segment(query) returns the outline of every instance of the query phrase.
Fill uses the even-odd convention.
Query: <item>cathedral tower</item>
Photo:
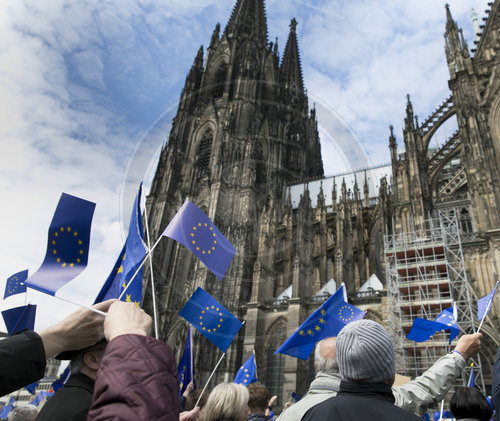
[[[244,306],[250,301],[259,241],[259,228],[267,216],[264,209],[285,208],[285,185],[293,180],[323,176],[323,168],[315,112],[310,110],[304,87],[296,33],[297,23],[293,18],[283,59],[280,64],[277,45],[268,42],[267,23],[263,0],[238,0],[223,32],[217,23],[205,54],[201,46],[188,74],[167,144],[163,149],[147,203],[151,236],[157,238],[187,197],[203,210],[236,248],[236,254],[222,282],[215,278],[191,253],[172,240],[163,239],[153,255],[161,338],[175,346],[182,343],[186,330],[186,323],[177,313],[199,285],[240,318],[244,315]],[[218,351],[199,336],[198,347],[196,366],[200,381],[205,380],[219,356]],[[241,359],[243,331],[233,344],[219,373],[232,376]],[[145,307],[151,306],[146,292]]]

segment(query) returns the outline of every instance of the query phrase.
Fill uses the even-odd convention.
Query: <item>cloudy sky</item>
[[[216,22],[226,25],[235,0],[22,0],[4,0],[0,10],[0,194],[3,199],[0,227],[0,288],[2,295],[5,278],[25,268],[34,274],[45,254],[47,229],[62,191],[97,202],[92,231],[90,260],[87,269],[71,283],[59,290],[58,295],[87,304],[93,300],[112,267],[123,242],[132,198],[140,180],[151,181],[159,149],[166,137],[185,77],[201,44],[207,46]],[[337,173],[362,166],[388,163],[388,125],[393,124],[400,143],[407,93],[411,94],[415,111],[422,121],[450,94],[447,87],[448,73],[444,54],[445,0],[372,0],[270,0],[266,3],[270,42],[278,37],[281,54],[287,40],[290,19],[296,16],[305,83],[312,102],[319,103],[324,165],[327,173]],[[450,0],[452,12],[472,48],[474,37],[471,8],[475,8],[481,20],[488,0]],[[39,304],[37,327],[43,328],[75,307],[31,291],[27,301]],[[354,139],[358,153],[355,157],[331,128],[340,126]],[[3,309],[24,303],[24,297],[15,296],[0,304]]]

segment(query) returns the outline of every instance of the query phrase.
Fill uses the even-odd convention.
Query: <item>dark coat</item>
[[[250,413],[247,418],[247,421],[269,421],[270,418],[264,414],[262,413]]]
[[[419,417],[405,410],[394,405],[395,400],[391,390],[391,387],[383,383],[364,384],[342,381],[340,385],[340,390],[337,396],[328,399],[311,408],[303,417],[302,421],[340,420],[345,421],[375,420],[380,421],[399,421],[420,420]]]
[[[94,392],[94,401],[88,415],[88,421],[98,421],[102,420],[123,421],[151,420],[160,421],[179,421],[179,389],[177,377],[177,365],[170,347],[164,343],[153,338],[139,335],[128,334],[119,336],[108,343],[97,376]]]
[[[52,397],[45,404],[37,417],[37,421],[85,421],[92,402],[92,395],[94,387],[94,380],[83,374],[72,374],[63,387]]]
[[[18,334],[0,341],[0,397],[10,393],[41,379],[44,375],[46,364],[45,351],[42,340],[38,334],[32,331],[24,330]]]
[[[493,370],[492,377],[492,389],[491,400],[493,408],[496,412],[494,419],[496,421],[500,421],[500,346],[497,351],[497,355]]]

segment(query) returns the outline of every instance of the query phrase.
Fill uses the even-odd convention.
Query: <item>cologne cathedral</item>
[[[269,42],[264,0],[238,0],[225,28],[217,24],[207,49],[200,48],[188,73],[168,140],[162,151],[147,203],[151,236],[156,239],[187,198],[203,210],[236,248],[236,255],[221,282],[183,246],[165,238],[153,253],[160,338],[170,343],[179,359],[189,325],[177,314],[198,286],[203,288],[246,324],[232,343],[214,379],[231,381],[240,365],[255,351],[259,378],[283,404],[292,392],[305,393],[314,374],[312,359],[305,361],[273,353],[342,281],[346,286],[350,301],[367,312],[367,317],[387,325],[395,313],[391,306],[387,237],[391,233],[419,232],[429,228],[429,220],[445,214],[453,214],[459,230],[469,302],[492,291],[500,265],[500,0],[490,3],[474,49],[469,48],[447,5],[444,44],[450,74],[448,95],[431,116],[419,123],[409,96],[401,145],[391,127],[388,135],[391,165],[330,177],[324,176],[316,110],[308,101],[302,73],[295,18],[291,20],[287,43],[281,58],[277,42]],[[198,384],[205,382],[222,353],[198,333],[195,337],[195,368]],[[486,384],[500,339],[497,332],[499,305],[494,305],[483,328],[484,371]],[[457,131],[436,149],[431,141],[439,128],[449,120],[456,121]],[[451,288],[426,280],[425,291],[440,294]],[[151,311],[150,293],[144,293],[146,310]],[[419,295],[429,310],[432,296]],[[414,289],[423,287],[415,281],[415,288],[409,290],[416,301]],[[147,273],[144,287],[150,291]],[[453,274],[446,274],[453,284]],[[406,87],[409,92],[419,87]],[[399,304],[397,312],[405,312]]]

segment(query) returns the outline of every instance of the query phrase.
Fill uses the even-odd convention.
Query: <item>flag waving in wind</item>
[[[48,241],[46,255],[41,267],[24,282],[26,286],[54,296],[57,290],[81,273],[87,267],[91,224],[95,207],[94,203],[63,193],[60,199],[48,231]]]
[[[196,388],[194,377],[194,364],[192,352],[193,352],[192,345],[192,330],[191,325],[188,330],[186,342],[183,355],[178,368],[179,390],[179,397],[183,394],[190,382],[193,382],[194,387],[193,392]]]
[[[353,321],[361,319],[365,316],[365,312],[351,305],[345,301],[345,287],[343,283],[339,289],[312,314],[301,325],[278,349],[275,354],[280,353],[290,355],[294,357],[306,360],[314,348],[316,342],[328,337],[336,336],[344,326]]]
[[[24,283],[28,275],[28,270],[24,270],[13,275],[8,278],[6,282],[6,286],[4,295],[4,299],[10,296],[17,294],[26,292],[26,287]]]
[[[237,373],[233,382],[236,383],[242,384],[246,386],[258,380],[257,378],[256,371],[257,369],[255,361],[255,354],[253,354],[240,368]]]
[[[119,256],[111,273],[105,282],[94,303],[98,303],[110,299],[119,297],[128,284],[142,262],[146,253],[146,246],[143,240],[143,225],[140,206],[142,183],[135,199],[131,215],[128,234],[126,242]],[[142,303],[142,290],[143,272],[141,268],[134,278],[131,284],[126,291],[122,301],[133,302],[140,307]]]
[[[199,287],[185,305],[179,314],[184,318],[203,335],[220,349],[225,353],[229,346],[243,324],[230,312],[209,294]]]
[[[36,305],[27,304],[27,306],[23,306],[9,309],[2,311],[2,315],[8,332],[8,336],[12,336],[21,331],[25,329],[34,330],[35,319],[36,315]]]
[[[171,221],[163,233],[163,235],[171,238],[182,244],[187,248],[205,264],[207,268],[211,271],[221,280],[224,276],[232,260],[235,253],[235,249],[231,244],[217,228],[207,215],[191,202],[187,199],[186,201]]]
[[[478,301],[477,306],[478,310],[477,315],[478,320],[482,320],[489,312],[492,306],[493,299],[498,285],[498,281],[493,290],[487,295],[479,300]]]
[[[411,329],[407,336],[407,338],[416,342],[423,342],[428,340],[437,332],[449,330],[450,334],[449,343],[459,334],[459,329],[456,318],[456,308],[453,306],[444,310],[432,321],[416,317],[414,321]]]

